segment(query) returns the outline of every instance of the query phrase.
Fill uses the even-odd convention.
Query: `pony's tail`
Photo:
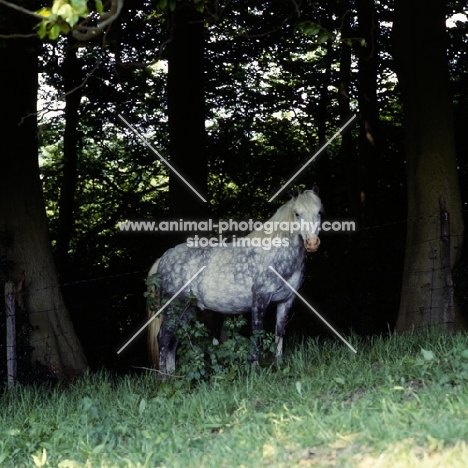
[[[157,369],[159,366],[159,355],[158,336],[162,321],[162,315],[160,314],[148,324],[147,341],[149,360],[151,365]],[[157,285],[153,283],[147,285],[147,292],[149,293],[147,297],[147,317],[149,321],[160,308],[160,303]],[[156,274],[158,269],[160,258],[154,264],[150,270],[148,276],[149,277]]]

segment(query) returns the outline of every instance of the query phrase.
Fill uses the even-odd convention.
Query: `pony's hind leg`
[[[159,335],[159,370],[163,375],[174,372],[175,368],[175,352],[178,342],[178,338],[174,335],[175,331],[174,327],[170,327],[163,322]],[[172,353],[174,357],[170,357]]]
[[[174,335],[170,341],[167,349],[166,360],[166,373],[168,374],[172,374],[175,372],[176,356],[176,352],[179,340],[175,335]]]
[[[172,374],[175,372],[176,362],[176,353],[179,340],[176,334],[181,321],[188,323],[192,318],[196,309],[187,305],[184,309],[182,314],[178,316],[175,315],[176,309],[169,308],[167,315],[165,315],[159,336],[159,344],[160,352],[159,369],[162,374]]]
[[[288,312],[293,302],[294,296],[288,300],[284,302],[277,304],[276,323],[275,333],[276,353],[275,358],[277,362],[281,362],[283,353],[283,337],[284,339],[286,321]]]

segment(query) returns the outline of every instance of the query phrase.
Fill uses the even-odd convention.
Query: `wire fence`
[[[440,310],[444,311],[449,307],[453,307],[453,281],[447,277],[447,265],[441,259],[444,239],[441,233],[405,246],[407,251],[409,247],[415,247],[422,244],[428,244],[428,252],[433,252],[428,267],[413,270],[412,275],[428,278],[427,286],[422,296],[420,290],[403,287],[402,292],[395,292],[394,299],[399,297],[401,301],[411,299],[411,296],[422,298],[420,314],[426,317],[426,321],[431,322],[435,316],[440,315]],[[138,277],[141,282],[141,302],[144,303],[143,295],[145,288],[143,280],[149,271],[140,269],[134,271],[64,282],[33,289],[27,289],[28,295],[47,290],[70,288],[87,285],[94,283],[104,282],[108,284],[126,277]],[[118,349],[120,343],[115,343],[118,339],[125,340],[124,336],[131,336],[132,332],[141,324],[141,316],[144,312],[144,307],[140,312],[128,311],[134,316],[127,321],[128,330],[120,329],[120,337],[113,337],[114,346],[110,348]],[[407,218],[366,227],[361,232],[368,232],[398,226],[402,227],[409,222],[423,220],[424,216],[416,218]],[[48,340],[50,336],[56,335],[58,331],[49,323],[50,329],[39,335],[33,333],[29,345],[33,347],[39,347],[44,345],[44,341]],[[36,317],[41,314],[45,315],[55,311],[60,313],[61,308],[54,307],[31,311]],[[100,304],[93,298],[93,306],[107,306],[112,308],[114,299],[103,297]],[[96,326],[94,323],[81,323],[81,333],[85,334],[95,330]],[[62,331],[62,337],[65,341],[74,339],[74,332],[67,333]],[[462,234],[448,233],[451,241],[457,237],[462,237]],[[2,292],[0,296],[1,304],[5,302],[7,295]],[[64,360],[73,355],[74,351],[65,352]],[[441,212],[428,216],[441,218]],[[38,336],[45,336],[48,338],[38,338]],[[113,349],[106,351],[112,353]],[[64,305],[63,310],[68,310]],[[384,302],[389,298],[383,298]],[[2,316],[4,311],[2,306]]]

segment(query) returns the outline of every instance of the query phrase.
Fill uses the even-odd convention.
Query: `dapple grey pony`
[[[172,313],[180,314],[180,320],[190,321],[195,311],[193,306],[226,314],[252,313],[252,330],[262,330],[265,310],[270,303],[277,304],[276,321],[276,356],[281,358],[287,314],[294,300],[294,293],[270,267],[272,267],[295,290],[300,289],[305,277],[305,264],[306,252],[316,252],[320,243],[319,236],[322,206],[316,187],[298,195],[282,206],[277,211],[263,226],[269,226],[269,230],[254,231],[233,243],[217,247],[191,247],[187,244],[181,244],[167,251],[155,262],[148,275],[157,275],[157,286],[150,286],[149,290],[159,307],[176,294],[195,274],[200,273],[177,295],[178,307],[171,310],[172,303],[149,325],[148,340],[150,352],[155,365],[158,360],[160,373],[173,373],[175,369],[175,359],[178,340],[176,336],[177,322],[166,318]],[[149,319],[159,310],[154,305],[148,308]],[[257,352],[253,357],[254,363],[258,358]],[[238,246],[243,238],[243,247]]]

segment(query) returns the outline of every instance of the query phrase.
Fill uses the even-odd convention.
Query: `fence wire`
[[[28,293],[54,289],[58,289],[102,281],[105,282],[110,282],[115,279],[132,276],[141,276],[146,277],[150,269],[146,269],[110,275],[64,282],[37,289],[25,289]],[[423,220],[424,217],[409,218],[383,223],[376,224],[372,226],[365,227],[361,232],[372,231],[405,224],[411,221]],[[443,309],[445,306],[432,305],[432,298],[434,294],[446,289],[446,286],[433,288],[432,283],[429,290],[430,294],[428,307],[424,308],[426,313],[431,313],[439,309]],[[445,269],[441,266],[439,267],[435,264],[440,262],[440,258],[436,259],[434,255],[431,268],[424,270],[418,270],[413,273],[420,275],[429,274],[433,276]],[[52,311],[69,310],[66,306],[57,308],[57,307],[40,310],[35,310],[33,314],[47,314]],[[439,234],[438,236],[425,239],[419,242],[410,245],[418,245],[432,243],[439,243],[441,239]],[[402,292],[387,295],[385,299],[402,297]],[[41,341],[46,341],[46,338],[41,340],[30,341],[30,345],[34,347],[40,344]],[[450,239],[457,237],[464,237],[460,234],[456,234],[450,233]],[[5,295],[2,288],[0,295],[3,304]],[[407,295],[415,295],[420,293],[418,291],[404,293]],[[428,216],[427,218],[440,217],[440,213]],[[74,331],[69,332],[70,338],[74,338],[76,336]],[[101,303],[108,303],[110,299],[102,299]],[[65,350],[64,354],[75,355],[71,350],[68,354]],[[435,247],[434,251],[440,251],[439,247]],[[67,333],[63,333],[63,337],[67,339]],[[142,284],[142,293],[144,290],[144,284]],[[462,215],[467,213],[463,210]],[[95,299],[92,304],[96,305]],[[48,324],[52,328],[52,324]]]

